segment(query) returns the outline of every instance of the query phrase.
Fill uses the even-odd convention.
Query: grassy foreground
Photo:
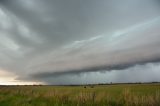
[[[0,106],[160,106],[160,84],[119,84],[117,85],[97,85],[93,87],[87,86],[85,89],[84,86],[1,86],[0,89]]]

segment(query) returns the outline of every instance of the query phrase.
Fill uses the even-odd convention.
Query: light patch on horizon
[[[18,76],[13,73],[11,73],[7,71],[0,69],[0,85],[30,85],[37,84],[35,85],[40,84],[45,84],[41,82],[37,82],[31,81],[33,82],[29,81],[22,81],[16,80],[17,77]]]

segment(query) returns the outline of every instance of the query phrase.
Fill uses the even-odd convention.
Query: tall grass
[[[123,93],[121,98],[121,102],[127,106],[160,106],[160,92],[158,89],[154,94],[150,95],[136,95],[130,92],[129,89],[125,89]]]
[[[93,88],[83,88],[83,86],[75,87],[70,87],[40,86],[22,86],[4,87],[0,87],[0,106],[160,106],[160,85],[111,85],[113,86],[110,85],[106,86],[97,86]]]

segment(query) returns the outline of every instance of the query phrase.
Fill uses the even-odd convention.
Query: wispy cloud
[[[133,0],[135,1],[127,0],[118,1],[114,0],[110,1],[106,0],[99,1],[95,0],[89,1],[76,1],[70,0],[66,1],[46,0],[47,1],[39,0],[40,1],[32,0],[16,0],[12,1],[8,0],[1,0],[0,3],[0,25],[0,61],[0,68],[17,75],[17,79],[25,80],[40,81],[52,83],[52,77],[57,78],[57,84],[59,78],[66,83],[63,79],[68,78],[66,77],[62,78],[62,76],[78,75],[80,79],[73,78],[79,84],[84,75],[92,77],[98,73],[105,72],[109,73],[115,72],[115,73],[126,72],[137,65],[141,65],[142,68],[137,68],[137,70],[141,70],[147,66],[146,64],[151,63],[154,67],[158,67],[160,56],[160,48],[159,50],[160,42],[160,15],[159,10],[160,8],[158,0]],[[116,74],[115,79],[121,74]],[[138,71],[134,71],[138,76]],[[87,78],[88,82],[92,79]],[[121,70],[116,72],[113,70]]]

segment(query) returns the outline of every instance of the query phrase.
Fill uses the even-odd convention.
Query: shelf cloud
[[[15,75],[14,80],[22,82],[32,81],[35,82],[42,82],[48,84],[79,84],[90,83],[114,82],[133,82],[140,81],[144,82],[151,81],[160,81],[160,78],[156,75],[160,74],[158,70],[160,65],[160,12],[159,14],[160,4],[159,0],[124,0],[120,1],[114,0],[103,0],[99,1],[95,0],[44,0],[13,0],[15,1],[7,0],[1,0],[0,5],[0,69],[6,72]],[[138,77],[131,77],[132,74]],[[0,76],[4,73],[0,72]]]

